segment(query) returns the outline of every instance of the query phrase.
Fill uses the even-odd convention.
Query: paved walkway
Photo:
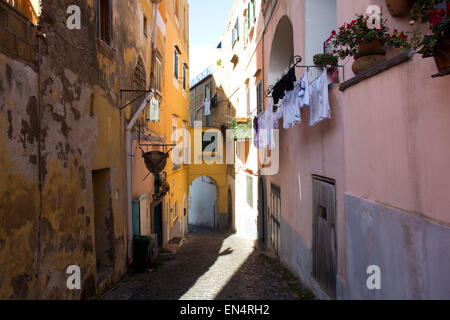
[[[253,246],[253,241],[229,234],[206,232],[189,234],[182,248],[174,255],[173,259],[165,261],[161,265],[156,265],[154,271],[136,275],[106,296],[105,299],[120,300],[251,300],[295,300],[311,298],[311,294],[307,290],[303,290],[297,279],[274,259],[268,257],[255,250]]]

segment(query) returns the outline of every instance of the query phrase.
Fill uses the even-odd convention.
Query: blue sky
[[[214,50],[219,42],[221,36],[225,30],[225,24],[232,7],[233,0],[189,0],[190,22],[190,75],[191,79],[211,64],[215,62],[214,55]]]

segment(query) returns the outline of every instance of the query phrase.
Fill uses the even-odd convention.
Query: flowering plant
[[[349,56],[354,56],[358,54],[359,50],[359,45],[362,41],[368,43],[374,40],[379,40],[382,45],[387,44],[394,47],[409,49],[408,36],[403,32],[399,32],[396,30],[391,34],[389,29],[386,24],[386,20],[380,19],[379,28],[370,27],[369,22],[375,25],[377,20],[369,21],[369,17],[362,15],[357,15],[357,18],[349,23],[342,25],[337,31],[333,30],[325,45],[326,47],[330,46],[334,47],[333,54],[337,54],[342,60]]]
[[[429,23],[430,33],[426,34],[422,36],[416,31],[419,35],[415,37],[412,46],[418,50],[418,52],[424,55],[424,57],[433,56],[435,49],[439,42],[450,38],[450,18],[448,14],[450,10],[450,4],[447,2],[447,11],[441,4],[447,1],[444,0],[417,0],[411,12],[411,25],[415,24],[416,22],[425,23]],[[438,11],[437,7],[440,5],[442,6]]]

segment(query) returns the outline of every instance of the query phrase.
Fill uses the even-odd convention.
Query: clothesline
[[[310,83],[308,79],[308,72],[305,72],[299,82],[292,75],[288,76],[288,80],[284,79],[280,89],[280,84],[274,91],[277,95],[277,99],[282,100],[280,106],[274,112],[273,106],[279,103],[275,99],[270,103],[268,108],[259,116],[253,119],[255,135],[254,138],[254,143],[257,148],[264,148],[268,147],[270,149],[275,146],[273,134],[273,130],[279,129],[278,121],[283,117],[283,129],[288,129],[293,126],[302,122],[301,115],[301,109],[305,107],[310,107],[310,118],[309,125],[312,126],[324,120],[331,118],[328,93],[328,86],[327,69],[324,67],[319,77]],[[293,82],[297,84],[292,86]]]

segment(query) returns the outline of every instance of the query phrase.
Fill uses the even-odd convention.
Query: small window
[[[147,24],[148,26],[148,21],[146,16],[144,14],[143,21],[143,32],[146,37],[147,37],[148,33]]]
[[[99,38],[109,45],[111,45],[112,41],[112,13],[111,0],[98,0],[98,32]]]
[[[262,112],[262,99],[263,101],[262,92],[262,83],[260,80],[257,85],[257,112],[259,116]]]
[[[210,83],[209,83],[204,86],[204,99],[210,100],[211,96],[211,87]]]
[[[180,78],[179,77],[179,58],[178,53],[176,49],[174,49],[174,72],[173,74],[176,79]]]
[[[152,76],[152,87],[157,93],[161,95],[162,91],[162,65],[161,60],[157,57],[156,53],[154,53],[153,58],[153,68],[151,76]]]
[[[238,42],[239,38],[239,18],[237,18],[235,24],[235,25],[232,31],[232,46],[234,46],[237,40]]]
[[[187,88],[187,70],[185,65],[183,64],[183,89],[186,90]]]
[[[178,20],[179,18],[179,0],[175,0],[175,15]]]

